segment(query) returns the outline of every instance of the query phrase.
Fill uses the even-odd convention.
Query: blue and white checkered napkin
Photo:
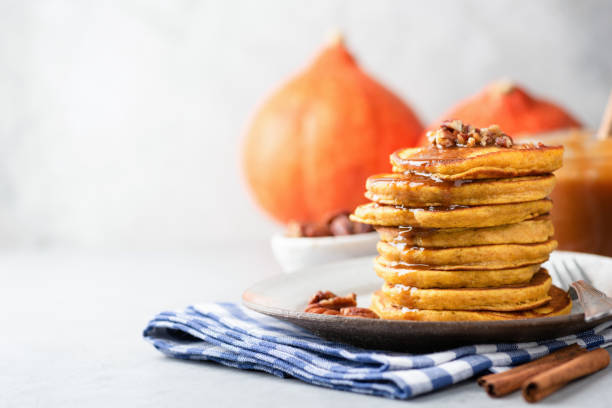
[[[191,306],[182,311],[163,312],[150,321],[143,333],[144,337],[163,353],[176,358],[195,360],[211,360],[231,367],[264,371],[280,377],[295,377],[308,383],[336,389],[401,399],[406,399],[424,393],[435,391],[489,370],[498,371],[508,366],[529,361],[572,343],[592,348],[604,346],[612,342],[612,321],[580,334],[552,340],[526,343],[466,346],[442,352],[417,355],[366,350],[323,340],[296,326],[249,310],[234,303],[212,303],[196,306]]]

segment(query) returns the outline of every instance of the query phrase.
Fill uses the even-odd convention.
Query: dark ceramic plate
[[[363,347],[402,351],[428,351],[468,344],[532,341],[558,337],[589,329],[611,318],[610,317],[586,323],[580,307],[575,300],[572,314],[565,316],[517,320],[482,322],[478,321],[448,322],[395,321],[312,314],[302,312],[310,296],[318,290],[330,290],[339,294],[354,292],[358,295],[359,305],[367,307],[372,293],[382,285],[372,268],[373,257],[365,257],[309,268],[286,275],[279,275],[256,284],[243,293],[243,302],[245,306],[258,312],[291,322],[307,329],[324,338]],[[595,287],[612,296],[612,258],[586,254],[557,251],[552,254],[550,262],[559,264],[564,260],[576,260],[584,270]],[[558,280],[551,270],[553,280],[559,287]]]

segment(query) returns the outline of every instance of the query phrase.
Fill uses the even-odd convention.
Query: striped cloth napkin
[[[244,369],[264,371],[280,377],[293,377],[311,384],[342,390],[400,399],[407,399],[420,394],[438,390],[487,371],[501,371],[505,367],[533,360],[572,343],[577,343],[590,349],[609,345],[612,341],[612,320],[586,332],[552,340],[524,343],[475,345],[429,354],[413,354],[367,350],[324,340],[294,325],[249,310],[235,303],[211,303],[189,307],[184,310],[163,312],[150,321],[143,333],[145,339],[161,352],[175,358],[194,360],[210,360],[228,366]]]

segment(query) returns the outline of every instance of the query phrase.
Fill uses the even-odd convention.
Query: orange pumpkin
[[[581,127],[580,123],[562,108],[550,102],[532,97],[524,89],[509,81],[503,80],[492,83],[479,93],[458,104],[431,125],[428,130],[437,128],[442,121],[448,119],[458,119],[478,127],[486,127],[492,124],[498,124],[507,133],[513,136],[551,131],[569,128],[576,128]],[[426,143],[424,138],[421,143]]]
[[[254,117],[245,138],[243,152],[243,165],[246,179],[258,204],[274,218],[282,222],[293,220],[304,222],[320,221],[329,214],[341,210],[349,210],[366,201],[363,195],[366,178],[371,174],[389,170],[389,154],[400,147],[415,146],[424,128],[418,118],[399,98],[362,71],[339,38],[325,47],[309,67],[285,84],[265,101]]]

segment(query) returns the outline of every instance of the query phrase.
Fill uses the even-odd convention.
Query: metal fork
[[[560,259],[561,268],[553,262],[549,262],[551,270],[556,277],[562,288],[567,290],[573,299],[578,299],[583,309],[585,316],[587,322],[612,315],[612,299],[602,292],[592,286],[589,279],[584,270],[573,257],[570,262],[568,259]]]

